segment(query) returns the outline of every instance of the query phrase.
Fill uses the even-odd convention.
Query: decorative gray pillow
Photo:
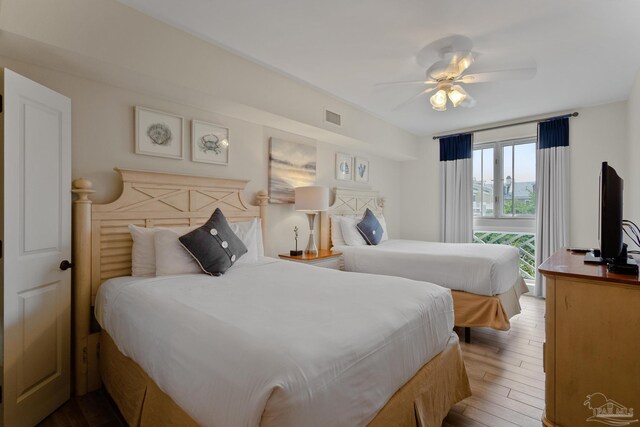
[[[376,217],[371,210],[367,208],[364,216],[362,220],[356,226],[359,232],[369,245],[378,245],[382,238],[384,231]]]
[[[231,229],[226,219],[220,210],[217,208],[208,221],[202,226],[180,237],[179,240],[183,247],[187,250],[200,266],[204,272],[214,276],[218,276],[222,274],[238,260],[243,255],[247,252],[247,248],[240,239]]]

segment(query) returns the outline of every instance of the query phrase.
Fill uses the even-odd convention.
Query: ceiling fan
[[[445,111],[449,100],[454,107],[460,106],[469,108],[474,106],[476,102],[467,92],[463,85],[470,84],[509,80],[525,80],[533,78],[536,73],[536,66],[528,64],[514,68],[468,73],[468,71],[480,54],[472,50],[473,44],[470,38],[460,35],[454,35],[436,41],[424,47],[418,54],[416,58],[417,64],[427,67],[425,80],[389,82],[380,83],[375,86],[402,85],[420,85],[429,86],[399,105],[393,108],[394,111],[404,107],[425,95],[433,93],[429,100],[433,109],[437,111]]]

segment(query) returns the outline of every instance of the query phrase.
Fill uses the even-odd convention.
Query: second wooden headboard
[[[383,214],[384,206],[384,199],[380,198],[378,191],[340,188],[336,188],[334,203],[330,206],[328,211],[321,213],[320,240],[320,249],[331,249],[332,245],[331,238],[331,228],[330,215],[362,216],[365,212],[367,208],[374,212],[377,216]]]

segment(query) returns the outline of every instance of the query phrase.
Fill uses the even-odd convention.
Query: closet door
[[[71,250],[71,104],[68,98],[4,68],[2,79],[3,111],[3,183],[2,260],[4,341],[3,358],[3,417],[5,426],[32,426],[48,415],[70,397],[70,294],[71,272],[60,265],[63,260],[70,260]]]

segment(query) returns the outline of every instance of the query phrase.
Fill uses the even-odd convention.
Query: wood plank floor
[[[542,364],[542,344],[544,340],[544,300],[523,296],[521,299],[522,313],[511,319],[511,330],[505,332],[484,328],[472,328],[472,344],[461,343],[467,371],[471,385],[473,396],[457,404],[444,421],[443,426],[469,427],[484,426],[496,427],[507,426],[541,426],[541,419],[544,406],[544,376]]]
[[[542,368],[542,344],[544,340],[544,301],[524,295],[521,299],[522,313],[511,320],[511,330],[506,332],[483,328],[472,329],[472,344],[461,343],[473,396],[457,404],[444,421],[443,427],[462,427],[541,426],[541,419],[544,406],[544,376]],[[118,427],[126,425],[109,397],[102,390],[77,398],[73,398],[40,424],[44,427]]]

